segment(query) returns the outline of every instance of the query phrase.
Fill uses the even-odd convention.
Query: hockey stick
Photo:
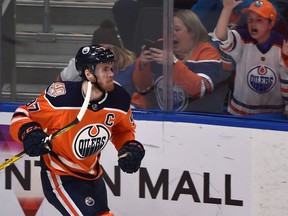
[[[81,121],[84,115],[85,114],[89,104],[92,88],[92,83],[90,82],[88,82],[88,84],[86,96],[81,108],[76,118],[70,123],[61,129],[51,134],[50,136],[46,137],[44,141],[42,142],[46,143],[49,141],[66,132],[69,130]],[[21,152],[2,163],[0,165],[0,170],[1,170],[9,166],[17,161],[23,157],[24,157],[25,152],[23,151]],[[49,148],[47,144],[45,147],[48,148]]]

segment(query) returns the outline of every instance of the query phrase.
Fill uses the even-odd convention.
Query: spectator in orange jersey
[[[195,13],[190,10],[178,10],[174,15],[173,21],[174,25],[173,42],[173,111],[195,111],[204,112],[223,113],[224,100],[228,89],[226,81],[230,74],[223,72],[219,53],[216,48],[211,45],[208,41],[208,33]],[[161,47],[156,48],[157,46],[152,43],[151,47],[143,46],[141,55],[136,59],[136,68],[133,74],[135,85],[139,92],[145,91],[145,103],[140,103],[136,100],[140,95],[134,95],[132,102],[137,107],[145,107],[153,109],[163,109],[163,92],[165,89],[163,85],[163,78],[162,69],[164,52]]]

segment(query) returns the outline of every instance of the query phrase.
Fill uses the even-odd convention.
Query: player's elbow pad
[[[143,158],[145,155],[145,150],[142,144],[139,142],[135,140],[130,140],[132,141],[127,141],[120,149],[118,153],[118,164],[121,169],[125,172],[128,173],[132,173],[137,172],[141,165],[141,162]]]

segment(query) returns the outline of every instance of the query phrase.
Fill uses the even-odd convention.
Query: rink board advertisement
[[[107,186],[109,205],[115,216],[152,216],[181,215],[185,216],[198,215],[250,216],[279,215],[288,215],[287,207],[288,199],[286,195],[287,187],[288,156],[287,145],[288,136],[286,131],[282,131],[208,124],[185,120],[181,122],[145,119],[141,117],[138,121],[135,117],[137,125],[136,136],[144,145],[146,149],[146,154],[139,172],[132,175],[121,172],[117,164],[117,153],[112,144],[107,145],[101,157],[105,172],[104,178]],[[0,173],[0,201],[1,215],[22,215],[33,216],[60,215],[44,198],[41,187],[40,176],[39,158],[31,158],[26,156]],[[21,145],[14,142],[9,135],[9,126],[12,112],[1,112],[0,117],[1,121],[0,130],[1,136],[0,151],[0,158],[1,162],[22,151]]]

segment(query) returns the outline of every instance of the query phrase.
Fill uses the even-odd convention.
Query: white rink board
[[[117,199],[110,196],[110,200],[111,208],[121,215],[129,216],[140,215],[181,215],[185,216],[198,215],[224,215],[228,216],[235,215],[249,215],[251,211],[251,148],[249,144],[249,137],[246,129],[217,127],[209,125],[201,125],[188,123],[154,122],[146,122],[138,121],[137,135],[138,139],[142,141],[146,148],[146,156],[143,162],[142,166],[147,168],[154,187],[162,169],[167,169],[169,172],[169,200],[164,200],[162,196],[163,187],[160,191],[156,199],[152,199],[150,193],[146,186],[146,198],[139,199],[139,175],[133,176],[122,174],[121,179],[123,182],[122,192],[123,196]],[[184,171],[188,171],[195,186],[200,202],[195,202],[192,196],[186,194],[180,195],[178,201],[171,200],[177,186]],[[203,177],[204,173],[210,173],[210,189],[211,197],[221,199],[221,205],[203,203]],[[243,200],[244,206],[233,206],[225,205],[225,174],[231,174],[232,199],[236,199]],[[103,154],[103,161],[108,172],[110,160]],[[186,183],[179,188],[189,188],[188,183]],[[125,183],[129,180],[129,184]]]
[[[200,124],[153,121],[137,121],[137,138],[145,145],[146,153],[140,172],[132,175],[121,172],[120,196],[115,196],[107,186],[110,207],[116,216],[165,216],[169,215],[186,216],[197,215],[214,216],[261,216],[288,215],[288,167],[287,132]],[[5,189],[5,183],[6,179],[5,172],[0,172],[0,201],[1,215],[25,215],[17,201],[17,197],[42,197],[42,193],[39,175],[40,168],[34,166],[32,170],[32,186],[31,191],[23,191],[16,180],[12,179],[12,190]],[[107,145],[102,155],[102,163],[110,179],[114,182],[114,168],[117,164],[117,154],[112,145]],[[61,215],[44,200],[36,215],[40,216]],[[31,161],[31,165],[38,158],[25,157],[16,163],[19,170],[24,167],[24,161]],[[9,157],[0,153],[1,161]],[[5,125],[5,120],[0,122]]]

